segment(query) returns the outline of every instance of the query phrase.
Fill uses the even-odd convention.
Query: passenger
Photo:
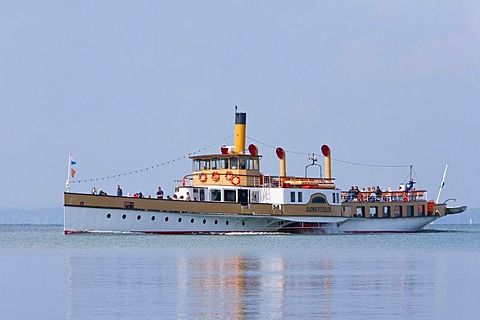
[[[376,195],[376,199],[379,200],[382,198],[382,191],[379,186],[376,186],[375,191]]]
[[[157,198],[158,199],[163,199],[164,193],[159,185],[158,190],[156,194]]]
[[[117,185],[117,195],[118,197],[122,197],[123,196],[123,192],[120,186],[121,185]]]
[[[402,183],[404,182],[402,182],[399,187],[399,191],[405,191],[406,189],[404,184]]]
[[[171,200],[171,198],[168,194],[167,196],[167,200]]]
[[[107,196],[107,193],[101,189],[99,189],[98,195],[105,196]]]
[[[355,186],[354,191],[354,201],[359,201],[359,197],[363,197],[362,196],[361,194],[358,186]]]
[[[138,198],[144,198],[143,194],[141,193],[143,192],[139,192],[137,195]]]
[[[190,193],[188,192],[187,192],[185,197],[185,201],[191,201]]]
[[[352,201],[355,196],[355,191],[354,186],[351,186],[351,187],[348,192],[347,195],[346,200],[347,202]]]
[[[174,194],[172,199],[174,200],[178,200],[177,196],[178,195]]]
[[[93,187],[91,191],[91,192],[92,195],[96,195],[97,193],[97,191],[95,187]]]
[[[410,191],[413,187],[415,183],[416,182],[412,179],[406,184],[405,188],[406,186],[406,192],[410,192]]]
[[[376,194],[374,190],[371,190],[371,192],[369,196],[369,202],[375,202],[376,200]]]

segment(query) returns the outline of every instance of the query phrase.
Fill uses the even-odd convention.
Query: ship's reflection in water
[[[164,253],[154,256],[136,253],[104,255],[75,256],[66,258],[67,296],[67,318],[103,319],[118,316],[129,318],[196,319],[268,319],[291,318],[329,319],[367,315],[374,319],[387,318],[409,318],[412,314],[421,318],[430,316],[428,306],[435,302],[447,301],[443,259],[413,258],[405,255],[377,258],[373,255],[331,255],[292,253],[286,252],[264,253],[231,253],[205,254],[188,252],[180,253]]]
[[[119,315],[134,316],[192,319],[224,318],[228,319],[263,318],[275,319],[302,314],[308,309],[311,316],[316,315],[328,318],[330,313],[330,299],[331,279],[330,275],[331,263],[327,260],[289,261],[290,265],[286,265],[286,258],[283,254],[261,255],[240,254],[236,255],[223,254],[203,256],[189,255],[168,255],[160,257],[133,256],[129,257],[107,256],[70,257],[66,259],[67,291],[67,317],[74,318],[80,316],[99,317],[108,316],[112,309]],[[304,308],[299,313],[297,308]]]

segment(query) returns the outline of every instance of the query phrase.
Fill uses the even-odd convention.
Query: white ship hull
[[[419,231],[424,227],[438,218],[438,216],[427,216],[423,217],[412,217],[390,218],[385,219],[371,218],[353,218],[340,225],[339,229],[340,233],[359,233],[382,232],[415,232]]]
[[[311,233],[316,234],[366,233],[383,232],[415,232],[420,230],[426,225],[435,220],[436,216],[404,218],[357,218],[335,217],[304,217],[300,216],[292,217],[285,216],[281,217],[268,216],[205,214],[132,210],[80,207],[65,207],[64,214],[64,234],[91,232],[133,232],[163,234],[229,233],[244,232],[282,232],[307,234]]]

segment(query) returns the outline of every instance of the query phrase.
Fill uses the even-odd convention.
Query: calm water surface
[[[61,226],[0,225],[0,319],[273,319],[477,319],[480,311],[480,226],[436,225],[421,233],[409,234],[314,236],[254,234],[237,235],[170,236],[129,234],[103,234],[63,235]]]

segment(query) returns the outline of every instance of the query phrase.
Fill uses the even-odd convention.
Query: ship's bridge
[[[227,154],[201,155],[189,157],[193,160],[192,177],[194,186],[198,187],[208,185],[235,186],[248,186],[252,187],[259,186],[263,183],[260,171],[260,155],[249,155],[241,153],[229,153]]]

